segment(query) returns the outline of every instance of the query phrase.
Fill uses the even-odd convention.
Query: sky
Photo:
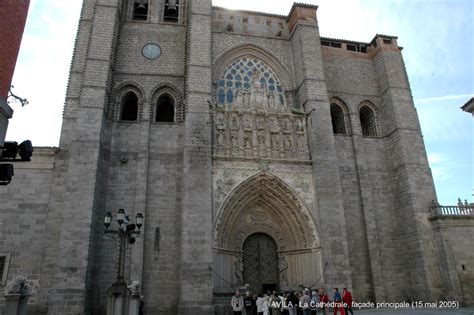
[[[472,202],[474,172],[473,161],[473,144],[474,128],[472,116],[459,108],[474,95],[474,0],[306,0],[304,2],[318,5],[318,19],[321,36],[368,42],[377,34],[397,35],[399,45],[404,47],[403,54],[434,180],[439,203],[447,205],[455,205],[458,197]],[[10,122],[6,140],[19,142],[29,138],[35,146],[58,146],[65,94],[82,0],[32,0],[13,81],[14,93],[29,100],[30,104],[24,107],[13,103],[14,115]],[[287,15],[294,1],[284,0],[213,0],[214,5],[230,8],[267,12]]]

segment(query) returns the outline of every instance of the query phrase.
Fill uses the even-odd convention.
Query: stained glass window
[[[244,56],[230,63],[217,83],[217,101],[220,106],[226,106],[231,107],[235,101],[239,92],[253,92],[257,89],[275,97],[279,106],[285,106],[285,98],[284,91],[280,83],[273,70],[263,61],[254,57],[248,56]]]

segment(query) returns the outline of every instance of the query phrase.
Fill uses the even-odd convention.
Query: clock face
[[[142,50],[142,53],[145,58],[152,60],[157,59],[159,58],[161,54],[161,50],[160,46],[154,43],[149,43],[144,46]]]

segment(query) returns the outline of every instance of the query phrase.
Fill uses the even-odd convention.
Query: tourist
[[[319,296],[316,291],[312,291],[311,298],[311,305],[310,309],[311,311],[311,315],[317,315],[317,311],[319,300]]]
[[[282,301],[280,297],[278,295],[276,291],[273,291],[270,302],[271,314],[272,315],[281,315],[281,309],[280,311]]]
[[[320,288],[319,290],[319,294],[321,306],[322,314],[325,315],[327,314],[327,305],[329,302],[329,298],[327,294],[326,293],[324,288]]]
[[[259,294],[257,300],[256,299],[257,314],[259,315],[263,315],[264,309],[263,311],[263,306],[265,302],[265,300],[261,294]]]
[[[262,305],[263,315],[270,315],[270,296],[267,294],[265,294],[263,298],[264,300],[263,304]]]
[[[244,307],[244,302],[239,290],[238,290],[234,293],[236,294],[232,297],[231,304],[233,311],[234,315],[241,315]]]
[[[252,306],[251,310],[252,310],[250,314],[253,315],[257,315],[257,307],[256,303],[257,299],[257,295],[254,293],[251,294],[252,298]]]
[[[244,305],[245,315],[252,315],[252,308],[254,301],[253,297],[252,297],[250,292],[248,290],[244,299]]]
[[[300,300],[300,306],[302,310],[303,315],[310,315],[310,310],[311,298],[310,298],[308,289],[305,289],[301,295]]]
[[[281,306],[281,314],[284,315],[288,315],[288,309],[287,302],[288,304],[287,297],[287,292],[283,292],[280,294]]]
[[[334,315],[336,315],[338,311],[339,311],[341,315],[345,315],[345,312],[342,303],[342,297],[339,291],[338,292],[338,288],[334,288],[334,294],[333,301],[335,302],[334,309]]]
[[[296,298],[294,291],[290,292],[287,299],[287,303],[288,307],[289,315],[297,315],[297,306],[299,302],[297,296]]]
[[[345,305],[345,313],[348,315],[349,313],[349,312],[353,315],[352,304],[353,300],[352,295],[347,289],[348,288],[343,288],[343,291],[342,300]]]
[[[297,308],[297,315],[303,315],[303,313],[300,302],[303,294],[302,293],[301,291],[297,291],[296,296],[298,301]]]

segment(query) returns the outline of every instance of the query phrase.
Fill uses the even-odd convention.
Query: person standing
[[[260,294],[257,299],[256,301],[257,313],[259,315],[263,315],[264,309],[263,311],[263,306],[265,302],[265,300],[261,294]]]
[[[289,314],[290,315],[297,315],[297,306],[299,302],[293,291],[288,295],[287,302],[287,303]]]
[[[253,294],[252,295],[252,300],[253,298],[252,305],[252,313],[250,314],[254,315],[257,315],[257,307],[256,303],[257,299],[257,295],[255,293]]]
[[[353,299],[351,292],[346,289],[348,288],[343,288],[342,300],[345,305],[344,304],[345,312],[348,315],[349,313],[349,312],[353,315],[352,305]]]
[[[309,295],[309,291],[306,289],[305,289],[300,299],[300,307],[301,305],[303,315],[310,315],[310,309],[311,299]]]
[[[341,315],[345,315],[345,312],[342,303],[342,297],[339,291],[338,292],[338,288],[334,288],[334,292],[333,301],[335,302],[334,309],[334,315],[336,315],[338,311],[339,311]]]
[[[317,315],[317,311],[318,305],[320,301],[319,302],[319,297],[316,291],[312,291],[311,298],[311,305],[310,309],[311,311],[311,315]]]
[[[249,291],[247,291],[243,301],[245,311],[245,315],[252,315],[252,307],[254,302],[252,297]]]
[[[234,315],[242,315],[242,311],[244,306],[244,302],[239,290],[238,290],[234,293],[236,294],[232,297],[231,304],[233,311]]]
[[[280,308],[281,310],[282,302],[282,301],[280,297],[275,290],[274,292],[273,290],[272,297],[270,303],[271,311],[271,315],[280,315],[281,313]]]
[[[263,300],[264,298],[264,301],[262,305],[263,315],[270,315],[270,296],[267,294],[265,294]]]
[[[326,293],[324,288],[320,288],[319,291],[320,300],[322,307],[322,313],[323,315],[327,315],[327,305],[329,302],[329,298],[327,294]]]
[[[281,306],[281,314],[284,315],[288,315],[287,296],[287,292],[282,292],[280,296],[280,299],[282,303]]]

